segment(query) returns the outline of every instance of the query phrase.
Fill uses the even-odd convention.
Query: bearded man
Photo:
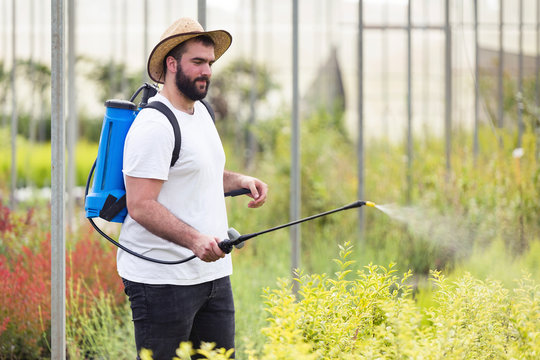
[[[169,265],[149,262],[118,249],[117,266],[131,304],[137,353],[143,348],[152,350],[154,359],[172,359],[181,341],[191,341],[196,349],[202,341],[215,343],[218,348],[234,349],[234,305],[230,279],[232,272],[232,259],[219,248],[218,243],[227,238],[228,226],[224,192],[242,188],[250,190],[249,208],[257,208],[265,203],[268,187],[257,178],[225,170],[225,154],[215,125],[206,107],[201,101],[207,94],[212,74],[212,65],[230,46],[233,37],[224,30],[206,31],[194,20],[182,17],[168,28],[150,54],[148,62],[148,72],[151,79],[163,85],[161,89],[149,102],[158,101],[166,105],[174,114],[181,130],[181,147],[178,160],[171,167],[171,159],[175,142],[174,130],[166,116],[154,109],[145,109],[140,112],[129,131],[125,142],[123,168],[128,212],[119,237],[121,244],[149,257],[174,260],[196,255],[194,260],[178,265]]]

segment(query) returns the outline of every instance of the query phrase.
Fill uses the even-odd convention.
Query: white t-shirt
[[[165,181],[157,200],[180,219],[202,233],[223,239],[227,238],[228,224],[224,197],[223,174],[225,163],[225,156],[220,139],[214,124],[205,106],[199,101],[195,102],[194,114],[190,115],[175,109],[164,96],[158,94],[148,102],[156,100],[163,102],[172,110],[178,120],[181,132],[181,147],[179,157],[174,166],[170,166],[175,139],[173,129],[165,115],[154,109],[148,109],[141,111],[134,121],[126,137],[123,162],[123,174],[133,177],[159,179]],[[190,285],[211,281],[232,274],[232,263],[229,255],[215,262],[208,263],[196,258],[183,264],[171,265],[160,264],[141,259],[119,249],[117,255],[117,269],[120,276],[131,281],[152,284]],[[146,256],[163,260],[179,260],[193,255],[192,251],[152,234],[131,218],[128,214],[122,226],[119,239],[120,243],[130,249]]]

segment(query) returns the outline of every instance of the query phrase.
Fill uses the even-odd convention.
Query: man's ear
[[[169,56],[166,58],[167,72],[177,73],[177,61],[174,57],[170,56]]]

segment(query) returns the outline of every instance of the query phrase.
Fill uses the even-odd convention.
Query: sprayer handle
[[[232,227],[228,229],[227,233],[229,238],[224,240],[219,243],[218,244],[218,245],[223,252],[227,254],[231,252],[233,248],[233,246],[237,248],[238,249],[242,248],[244,246],[243,237],[237,230]]]
[[[223,195],[226,197],[235,197],[240,195],[249,194],[251,191],[249,189],[241,188],[242,189],[238,189],[227,192]]]
[[[232,251],[234,244],[233,246],[233,241],[229,240],[230,239],[226,239],[218,243],[219,248],[225,253],[228,254]]]

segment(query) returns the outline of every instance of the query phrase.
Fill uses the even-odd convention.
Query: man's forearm
[[[239,189],[240,187],[239,183],[240,183],[241,174],[226,170],[225,170],[223,174],[223,181],[224,191],[226,192]]]
[[[150,232],[155,235],[187,248],[191,249],[194,241],[200,235],[198,231],[175,216],[166,208],[161,204],[155,200],[146,200],[139,209],[130,214],[132,218]]]

